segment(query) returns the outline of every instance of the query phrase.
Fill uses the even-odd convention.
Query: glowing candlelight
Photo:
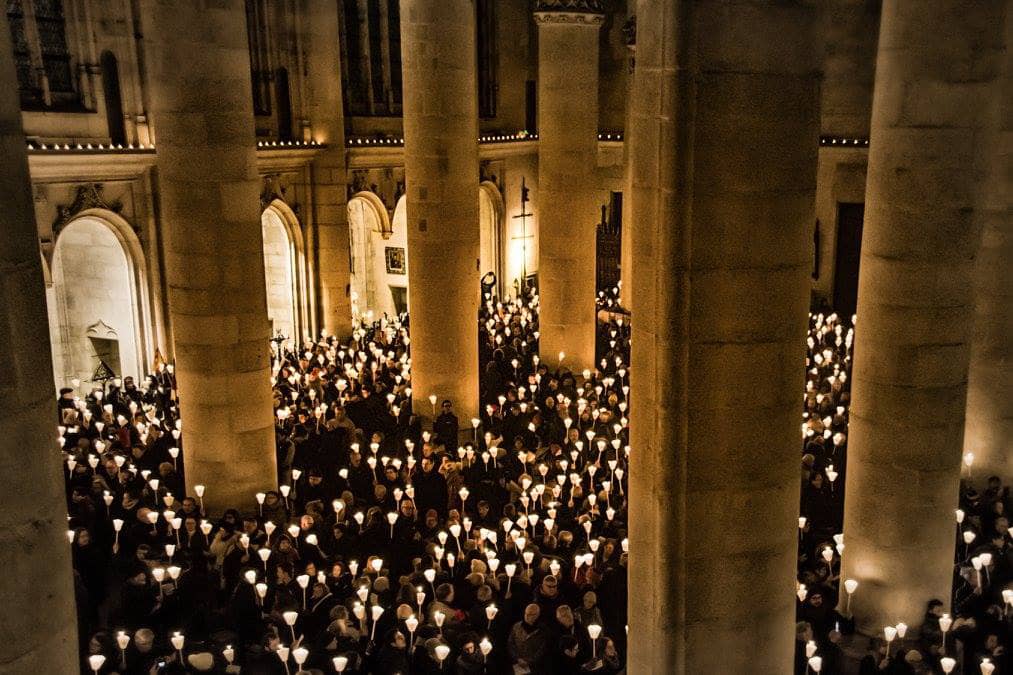
[[[602,631],[602,626],[597,624],[589,624],[587,627],[588,633],[591,639],[592,645],[592,659],[596,658],[596,642]]]
[[[483,637],[479,645],[480,650],[483,656],[483,661],[486,662],[488,654],[491,653],[493,646],[488,637]]]
[[[414,634],[418,626],[418,620],[413,614],[408,617],[405,621],[406,626],[410,633],[409,648],[412,646],[414,638]]]
[[[448,656],[451,650],[449,646],[445,644],[441,643],[434,648],[434,652],[437,657],[441,671],[443,668],[443,664],[445,660]]]
[[[296,643],[296,637],[294,631],[294,626],[298,619],[298,612],[292,610],[283,612],[282,617],[286,625],[289,626],[293,643]]]
[[[371,610],[372,627],[371,630],[370,641],[375,641],[375,635],[377,623],[384,612],[384,608],[379,605],[372,605]]]
[[[89,665],[96,675],[98,675],[99,671],[105,663],[106,659],[104,655],[100,654],[96,654],[88,657]]]

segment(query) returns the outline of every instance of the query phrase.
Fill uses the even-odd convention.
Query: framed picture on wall
[[[385,247],[386,269],[387,273],[402,275],[406,274],[406,264],[405,249],[400,247]]]

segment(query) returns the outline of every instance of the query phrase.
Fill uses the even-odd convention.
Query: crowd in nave
[[[597,370],[585,371],[551,370],[538,357],[537,295],[526,302],[485,300],[478,323],[481,369],[479,418],[459,420],[453,403],[432,392],[420,397],[433,424],[423,424],[412,410],[408,316],[360,325],[345,343],[326,336],[298,345],[276,339],[273,377],[280,486],[252,496],[244,509],[206,514],[201,487],[187,496],[182,478],[185,428],[179,424],[172,367],[161,363],[139,388],[127,377],[78,400],[71,389],[61,395],[60,440],[65,450],[70,523],[85,673],[215,672],[288,673],[303,670],[386,673],[419,672],[609,673],[624,670],[627,620],[626,549],[629,386],[629,320],[601,298]],[[839,578],[852,328],[835,315],[817,314],[810,319],[802,432],[797,671],[845,672],[841,641],[854,630],[846,595],[865,591]],[[872,644],[862,673],[944,672],[942,633],[956,673],[975,673],[985,656],[1002,671],[1013,611],[1013,594],[1002,595],[1013,568],[1006,512],[1009,493],[992,483],[979,495],[966,483],[957,527],[956,598],[929,605],[921,631],[896,626]]]
[[[480,419],[458,420],[452,402],[428,395],[433,427],[425,429],[411,410],[408,317],[359,326],[348,343],[325,337],[295,349],[288,341],[275,341],[274,371],[280,489],[251,496],[247,510],[205,514],[201,489],[186,497],[171,366],[162,366],[140,389],[127,379],[77,401],[71,390],[62,395],[61,437],[67,456],[69,505],[84,651],[101,672],[204,671],[285,672],[315,668],[328,672],[617,672],[623,668],[626,615],[625,473],[627,464],[628,326],[620,317],[602,326],[600,364],[595,372],[550,371],[538,358],[537,297],[527,303],[486,301],[480,320],[482,370]]]
[[[871,591],[860,587],[855,580],[840,578],[840,561],[846,545],[843,530],[844,489],[847,460],[851,360],[854,337],[854,316],[849,323],[832,312],[811,315],[807,340],[806,375],[802,431],[803,443],[799,528],[798,622],[796,629],[796,673],[839,673],[844,665],[843,641],[855,631],[849,595]],[[923,625],[909,629],[906,625],[883,626],[883,633],[870,639],[860,666],[859,675],[935,673],[1000,674],[1013,667],[1005,652],[1013,637],[1013,533],[1007,514],[1011,506],[1010,491],[996,476],[988,477],[981,492],[974,488],[973,455],[964,456],[965,476],[958,495],[954,494],[955,518],[954,598],[928,598]]]

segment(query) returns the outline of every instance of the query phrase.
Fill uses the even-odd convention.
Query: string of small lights
[[[131,144],[77,143],[51,143],[27,141],[27,149],[31,152],[46,152],[59,153],[76,152],[91,153],[102,152],[106,153],[143,152],[154,152],[155,148],[154,144]]]
[[[31,152],[153,152],[155,148],[154,144],[70,143],[27,141],[27,149]],[[404,147],[404,137],[373,137],[349,137],[346,142],[347,147]],[[267,150],[295,148],[320,148],[325,146],[315,140],[307,141],[272,141],[257,141],[257,149]],[[846,147],[865,148],[869,147],[869,139],[831,136],[822,136],[819,142],[821,147]],[[538,140],[538,135],[523,131],[511,134],[502,134],[482,135],[479,139],[479,143],[496,143]],[[624,134],[620,132],[600,132],[597,140],[619,142],[624,141]]]
[[[869,145],[869,138],[853,138],[833,136],[820,136],[820,147],[852,147],[867,148]]]

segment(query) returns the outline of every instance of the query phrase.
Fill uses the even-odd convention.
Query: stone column
[[[478,374],[477,315],[479,303],[479,212],[478,127],[475,16],[472,0],[403,0],[400,13],[402,49],[409,290],[413,404],[413,412],[428,420],[433,412],[428,396],[452,400],[462,427],[478,414]]]
[[[598,58],[599,30],[604,18],[601,0],[538,0],[534,14],[538,29],[538,83],[537,96],[539,137],[538,232],[539,239],[540,357],[551,366],[558,364],[560,351],[565,353],[564,365],[576,372],[595,367],[596,226],[600,218],[601,195],[595,190],[598,146]]]
[[[623,151],[625,169],[624,173],[621,240],[620,293],[621,305],[632,312],[633,300],[633,274],[634,260],[632,236],[632,217],[631,198],[633,189],[632,184],[632,171],[630,157],[629,131],[632,126],[632,115],[633,111],[632,96],[635,67],[636,43],[636,15],[631,15],[622,28],[628,51],[629,73],[627,79],[627,96]],[[635,11],[635,1],[629,10]]]
[[[980,487],[988,475],[999,475],[1006,484],[1013,480],[1013,328],[1013,244],[1013,220],[1009,217],[1013,187],[1009,170],[1013,145],[1012,114],[1008,92],[1012,92],[1010,64],[1010,45],[1013,29],[1011,17],[1006,15],[1006,57],[1004,65],[1003,91],[1007,92],[1001,117],[1004,123],[1001,137],[996,145],[997,155],[991,166],[982,213],[983,230],[975,266],[975,302],[974,333],[971,344],[964,442],[964,452],[974,452],[973,475]]]
[[[798,499],[799,419],[808,296],[809,230],[813,221],[819,126],[813,6],[809,2],[743,3],[735,1],[641,0],[637,9],[638,31],[631,142],[633,234],[637,247],[631,424],[629,665],[631,673],[789,673],[793,662]]]
[[[345,338],[351,331],[349,240],[347,216],[347,175],[340,59],[340,35],[338,27],[338,5],[331,0],[310,0],[307,6],[307,20],[302,24],[308,33],[307,77],[311,91],[309,114],[314,140],[327,145],[312,165],[313,217],[315,227],[317,287],[321,328],[329,334]]]
[[[6,19],[0,22],[0,81],[6,94],[0,98],[0,151],[5,158],[0,176],[0,200],[4,244],[0,249],[0,363],[5,364],[0,379],[0,493],[6,496],[0,514],[0,582],[0,635],[5,636],[0,658],[0,675],[78,672],[76,609],[70,559],[63,480],[56,438],[56,409],[44,284],[19,101],[10,34]]]
[[[144,0],[146,49],[158,162],[158,184],[162,223],[165,230],[165,265],[183,428],[187,492],[196,484],[207,485],[205,502],[212,513],[229,506],[252,506],[254,493],[277,486],[269,359],[269,335],[249,61],[243,0],[228,0],[179,3],[171,0]]]
[[[928,599],[950,600],[954,546],[954,513],[958,500],[970,342],[973,321],[972,270],[980,239],[979,188],[985,180],[997,117],[997,78],[1001,64],[1005,1],[985,0],[969,5],[958,0],[928,0],[915,4],[892,0],[883,3],[874,92],[858,300],[844,527],[845,538],[844,575],[861,583],[851,605],[860,629],[871,634],[899,621],[918,626]]]

